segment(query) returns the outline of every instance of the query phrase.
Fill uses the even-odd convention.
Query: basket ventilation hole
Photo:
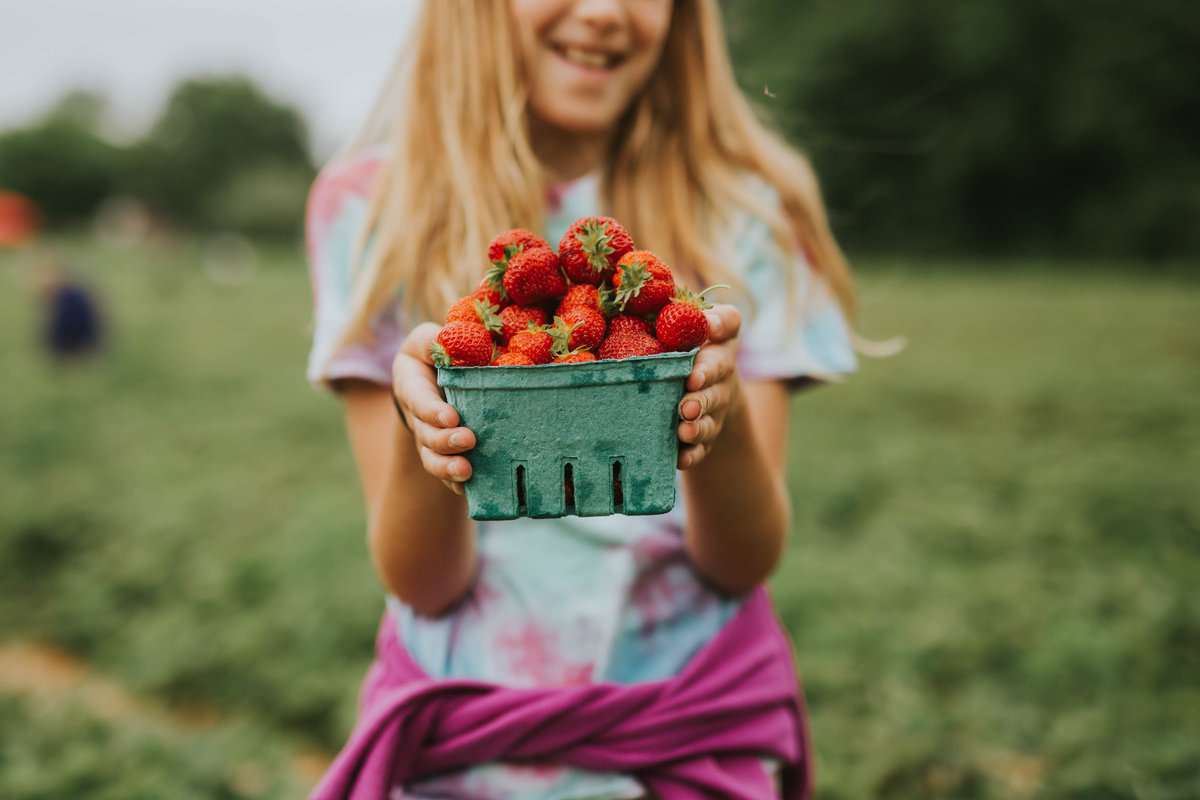
[[[527,514],[527,505],[525,485],[525,469],[523,465],[517,465],[515,474],[518,515],[523,516]]]
[[[573,480],[573,465],[570,463],[565,463],[563,470],[565,514],[572,514],[576,513],[575,487]]]
[[[623,491],[621,477],[622,463],[618,460],[613,462],[612,467],[612,477],[613,505],[614,513],[623,513],[624,509],[624,504]]]

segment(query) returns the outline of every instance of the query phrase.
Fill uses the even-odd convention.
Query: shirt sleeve
[[[363,156],[331,163],[318,176],[310,192],[306,216],[306,247],[314,301],[313,339],[306,371],[307,380],[316,387],[330,389],[334,380],[356,378],[387,386],[391,381],[391,362],[408,329],[396,302],[391,303],[370,320],[370,341],[347,344],[341,342],[350,320],[356,268],[352,261],[357,240],[366,216],[369,192],[382,160],[382,154],[369,153]]]
[[[739,337],[738,367],[743,380],[784,380],[795,387],[806,380],[840,381],[857,368],[857,362],[851,342],[849,325],[825,278],[811,266],[799,248],[790,253],[781,249],[764,221],[756,217],[744,220],[735,238],[735,267],[745,282],[752,304],[743,310],[743,323]]]

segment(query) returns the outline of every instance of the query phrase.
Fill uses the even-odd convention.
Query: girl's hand
[[[425,323],[415,328],[404,341],[393,362],[393,391],[413,437],[424,469],[439,479],[452,491],[460,495],[464,494],[462,483],[470,477],[472,469],[469,461],[461,455],[475,446],[476,440],[472,431],[459,425],[458,412],[445,401],[436,380],[436,372],[429,354],[429,347],[441,329],[437,324]]]
[[[682,470],[695,466],[704,459],[721,432],[727,412],[740,399],[736,365],[737,337],[741,321],[740,312],[732,305],[717,305],[705,312],[710,324],[709,340],[696,355],[692,371],[685,384],[687,390],[678,407],[683,420],[678,427],[678,436],[683,445],[679,451],[677,467]]]

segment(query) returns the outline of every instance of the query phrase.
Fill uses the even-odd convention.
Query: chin
[[[582,135],[597,135],[606,133],[612,130],[616,123],[616,117],[585,112],[576,114],[564,113],[560,113],[548,115],[539,115],[543,121],[556,128],[567,133]]]

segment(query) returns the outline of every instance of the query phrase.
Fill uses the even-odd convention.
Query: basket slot
[[[622,463],[619,459],[612,462],[612,489],[613,513],[624,513],[624,495],[621,475],[622,469]]]
[[[572,463],[568,462],[563,465],[564,507],[564,514],[571,515],[576,514],[576,494],[574,482],[574,472]]]
[[[527,516],[527,505],[525,481],[525,468],[523,464],[518,464],[515,470],[515,474],[517,505],[517,512],[518,516]]]

